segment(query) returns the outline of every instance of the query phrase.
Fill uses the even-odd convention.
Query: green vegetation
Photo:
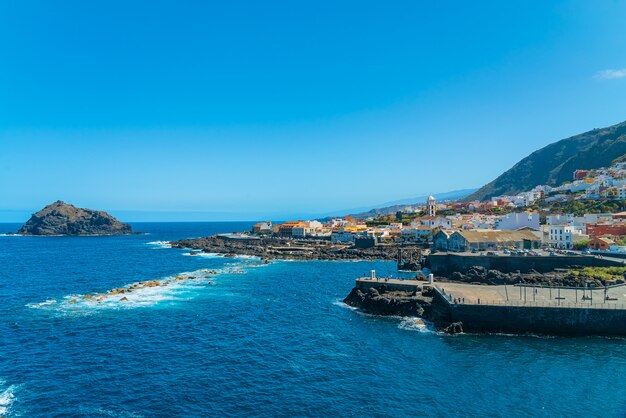
[[[626,272],[626,266],[624,267],[586,267],[576,270],[572,270],[568,272],[568,276],[573,279],[582,284],[586,281],[598,281],[604,284],[610,284],[615,282],[624,281],[624,275]]]
[[[577,169],[590,169],[610,166],[612,162],[621,158],[626,154],[626,121],[606,128],[597,129],[556,142],[534,152],[520,161],[507,171],[494,180],[464,199],[465,201],[480,200],[485,200],[498,195],[509,195],[529,190],[538,185],[544,184],[556,186],[572,179],[572,173]]]
[[[582,250],[586,249],[588,244],[591,241],[588,239],[583,239],[573,243],[575,249],[578,250]]]
[[[587,213],[616,213],[622,211],[626,208],[626,200],[593,199],[571,200],[563,202],[546,203],[542,200],[529,209],[541,210],[548,211],[553,214],[573,214],[576,216],[582,216]]]

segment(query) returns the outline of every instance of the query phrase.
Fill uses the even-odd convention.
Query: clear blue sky
[[[29,213],[59,198],[81,206],[109,210],[127,220],[156,219],[233,219],[280,218],[367,206],[417,195],[481,186],[532,151],[564,137],[626,120],[626,1],[444,1],[349,1],[107,2],[7,0],[0,3],[0,221],[23,221]]]

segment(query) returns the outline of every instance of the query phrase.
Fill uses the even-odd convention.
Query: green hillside
[[[626,121],[606,128],[597,129],[558,141],[534,152],[520,161],[493,181],[484,186],[464,199],[464,201],[479,200],[485,200],[497,195],[509,195],[532,189],[536,185],[544,184],[555,186],[572,179],[573,171],[577,169],[591,169],[609,166],[616,160],[622,160],[626,154]]]

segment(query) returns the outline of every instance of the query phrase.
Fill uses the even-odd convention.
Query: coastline
[[[345,261],[363,260],[368,261],[395,261],[397,256],[397,246],[380,246],[369,248],[356,248],[350,245],[321,240],[289,240],[278,238],[230,239],[221,235],[214,235],[208,237],[178,240],[170,242],[171,248],[187,249],[224,255],[226,257],[241,255],[255,256],[264,259],[300,260]]]

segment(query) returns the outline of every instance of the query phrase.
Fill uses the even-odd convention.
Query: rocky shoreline
[[[378,287],[371,287],[366,292],[357,287],[353,288],[350,293],[343,301],[349,306],[357,308],[368,314],[387,316],[419,317],[432,323],[438,331],[453,334],[463,332],[463,324],[459,322],[452,322],[448,310],[434,298],[434,291],[430,289],[419,288],[414,291],[408,291],[393,289],[383,285]]]
[[[333,243],[323,240],[290,240],[278,238],[230,238],[219,235],[209,237],[179,240],[170,243],[173,248],[186,248],[211,253],[221,254],[227,256],[241,255],[256,256],[263,259],[312,260],[338,261],[345,260],[366,260],[370,261],[381,260],[394,261],[397,256],[397,246],[380,246],[364,249],[357,248],[347,244]]]

